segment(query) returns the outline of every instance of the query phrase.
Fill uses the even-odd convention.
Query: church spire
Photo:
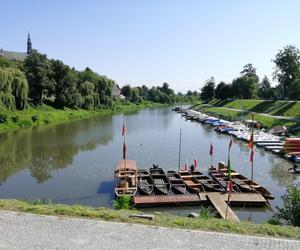
[[[30,33],[28,33],[27,46],[27,54],[30,54],[32,51],[32,45],[30,35]]]

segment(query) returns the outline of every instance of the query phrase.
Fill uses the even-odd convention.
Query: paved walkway
[[[300,241],[273,239],[275,238],[253,237],[247,236],[184,230],[144,226],[143,225],[116,223],[82,219],[65,218],[61,218],[53,216],[42,216],[30,214],[7,212],[0,211],[0,249],[106,249],[133,249],[181,249],[231,249],[271,249],[275,250],[280,249],[300,249]]]

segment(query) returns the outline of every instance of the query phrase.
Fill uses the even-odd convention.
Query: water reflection
[[[26,168],[30,170],[31,176],[35,178],[38,183],[42,183],[50,178],[53,171],[65,168],[73,163],[73,158],[81,151],[88,151],[96,149],[97,145],[107,145],[112,140],[113,136],[112,121],[112,116],[102,116],[101,119],[99,117],[90,119],[52,126],[34,128],[22,129],[0,135],[0,181],[5,182],[9,176],[13,175]],[[100,125],[101,130],[98,129]]]

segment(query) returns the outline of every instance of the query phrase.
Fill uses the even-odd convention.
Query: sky
[[[101,75],[105,75],[114,80],[121,86],[128,84],[135,86],[144,84],[148,86],[159,85],[166,81],[175,91],[199,90],[208,78],[213,76],[217,83],[222,80],[228,82],[237,77],[245,64],[252,63],[257,69],[257,73],[262,78],[265,74],[271,81],[274,68],[273,60],[279,49],[289,44],[295,45],[300,49],[300,1],[296,0],[159,0],[45,0],[41,1],[37,0],[1,0],[1,10],[0,21],[1,25],[0,40],[0,47],[7,50],[20,51],[26,51],[27,33],[30,31],[33,47],[40,52],[47,54],[49,58],[58,59],[79,70],[89,67]]]

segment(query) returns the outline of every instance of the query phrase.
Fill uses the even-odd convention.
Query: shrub
[[[7,120],[8,118],[6,114],[0,114],[0,123],[7,123]]]
[[[32,121],[34,122],[38,121],[39,118],[38,115],[33,115],[31,118]]]
[[[216,214],[213,208],[211,207],[206,207],[208,208],[201,206],[199,214],[199,217],[202,218],[206,219],[216,217]]]
[[[124,196],[116,197],[116,198],[113,203],[115,209],[130,209],[131,207],[132,199],[131,201],[131,196],[129,195],[122,195]]]
[[[298,185],[292,185],[287,188],[286,194],[285,194],[281,197],[283,201],[283,207],[281,208],[276,207],[278,211],[274,214],[273,218],[278,220],[279,222],[284,224],[296,226],[300,227],[300,189]]]
[[[12,119],[13,122],[16,123],[18,122],[20,118],[18,117],[20,116],[13,116]]]

